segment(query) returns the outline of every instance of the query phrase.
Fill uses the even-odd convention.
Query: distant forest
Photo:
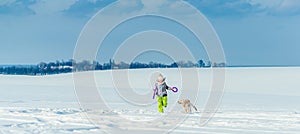
[[[153,62],[146,63],[134,62],[130,63],[120,62],[116,62],[113,60],[109,60],[109,62],[101,64],[99,62],[95,61],[90,61],[84,60],[80,62],[76,62],[76,61],[72,59],[67,61],[62,61],[50,62],[48,63],[42,62],[36,65],[29,65],[24,66],[20,65],[0,66],[0,74],[11,75],[45,75],[58,74],[65,73],[78,72],[96,70],[100,70],[123,69],[130,69],[153,68],[192,68],[196,67],[198,68],[221,67],[225,67],[225,63],[213,63],[209,62],[205,63],[203,60],[199,60],[196,64],[190,61],[185,61],[175,62],[171,64],[165,64]]]

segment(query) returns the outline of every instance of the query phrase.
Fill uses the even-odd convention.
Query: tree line
[[[137,62],[126,63],[124,62],[116,62],[110,58],[109,62],[101,64],[99,62],[95,61],[91,61],[85,60],[78,62],[72,59],[71,59],[67,61],[60,61],[45,63],[47,62],[40,62],[39,64],[35,65],[28,66],[16,65],[6,66],[0,67],[0,74],[11,75],[44,75],[59,74],[63,73],[80,72],[85,71],[100,70],[123,69],[130,69],[153,68],[191,68],[196,67],[200,68],[219,67],[225,67],[225,63],[214,63],[208,62],[206,63],[202,60],[198,60],[198,62],[196,63],[189,61],[184,61],[174,62],[170,64],[166,64],[154,62],[145,63]]]

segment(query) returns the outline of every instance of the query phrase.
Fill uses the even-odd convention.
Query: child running
[[[167,85],[165,81],[166,77],[165,78],[162,74],[158,74],[158,76],[155,84],[154,93],[157,97],[158,108],[158,112],[162,113],[164,112],[164,108],[162,107],[167,107],[167,90],[172,90],[172,88]]]

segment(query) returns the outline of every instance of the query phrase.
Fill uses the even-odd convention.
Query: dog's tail
[[[191,103],[191,105],[195,110],[196,112],[197,110],[197,108],[195,107],[196,106]]]

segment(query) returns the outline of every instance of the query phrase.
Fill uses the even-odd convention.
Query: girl
[[[165,81],[166,78],[161,74],[158,74],[157,80],[156,80],[157,82],[155,84],[154,93],[157,97],[158,107],[158,111],[161,113],[165,112],[164,111],[163,107],[167,107],[167,90],[172,90],[172,88],[167,85]]]

